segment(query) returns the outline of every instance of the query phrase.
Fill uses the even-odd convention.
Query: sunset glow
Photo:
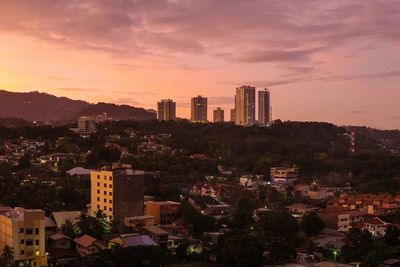
[[[177,102],[177,116],[190,118],[190,98],[199,95],[208,96],[210,110],[220,105],[227,113],[234,105],[235,88],[243,84],[270,89],[273,119],[326,121],[342,125],[364,125],[382,128],[400,128],[400,15],[400,2],[393,0],[294,1],[170,0],[56,1],[52,0],[26,1],[0,1],[0,89],[18,92],[39,91],[94,102],[103,101],[154,109],[160,99],[171,98]]]

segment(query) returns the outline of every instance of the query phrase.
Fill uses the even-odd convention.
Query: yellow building
[[[123,223],[125,218],[143,215],[144,195],[143,189],[144,185],[144,172],[125,168],[117,168],[113,169],[91,170],[91,213],[93,214],[98,210],[102,210],[108,218],[117,224]]]
[[[181,204],[176,202],[168,201],[162,201],[158,202],[152,201],[150,201],[146,203],[146,215],[149,215],[154,217],[154,223],[158,225],[164,225],[171,224],[179,215]]]
[[[43,210],[33,210],[18,207],[14,209],[3,210],[0,214],[0,249],[7,245],[13,249],[14,259],[18,266],[47,266],[47,258],[45,250],[45,214]]]

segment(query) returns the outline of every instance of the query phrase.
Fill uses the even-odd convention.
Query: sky
[[[225,120],[229,119],[229,111],[234,105],[235,88],[242,85],[251,85],[260,90],[267,87],[271,90],[272,119],[314,121],[326,121],[341,125],[364,125],[384,129],[400,129],[400,1],[396,0],[300,0],[87,0],[0,0],[0,89],[18,92],[39,91],[95,103],[101,101],[155,109],[157,100],[171,98],[177,102],[177,116],[189,118],[190,112],[190,98],[199,95],[208,97],[210,121],[214,107],[221,106],[225,111]]]

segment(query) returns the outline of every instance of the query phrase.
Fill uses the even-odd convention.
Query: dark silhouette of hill
[[[126,105],[119,105],[103,103],[93,104],[80,100],[75,100],[65,97],[58,97],[46,93],[36,92],[11,92],[0,89],[0,117],[7,118],[17,118],[32,121],[40,121],[50,123],[54,123],[62,121],[69,121],[77,119],[80,116],[94,116],[105,113],[110,117],[117,120],[123,119],[142,120],[155,119],[157,115],[142,108],[138,108]]]

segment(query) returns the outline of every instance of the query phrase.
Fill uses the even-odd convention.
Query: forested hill
[[[88,115],[93,116],[106,113],[115,120],[123,119],[143,120],[156,118],[156,114],[141,108],[125,105],[118,105],[105,103],[91,104],[85,101],[78,100],[74,100],[64,97],[58,97],[45,93],[35,92],[19,93],[0,90],[0,118],[16,118],[31,121],[39,121],[47,123],[56,123],[60,121],[68,121],[75,120],[80,116]]]
[[[147,121],[109,121],[99,125],[97,133],[88,139],[83,139],[69,131],[67,127],[40,126],[17,128],[0,128],[0,140],[16,137],[37,138],[56,140],[60,137],[69,137],[63,139],[66,143],[58,148],[57,152],[91,153],[94,161],[86,160],[86,167],[91,168],[100,166],[110,160],[108,156],[114,153],[105,149],[105,144],[112,137],[112,141],[125,148],[135,156],[124,158],[124,162],[132,164],[135,168],[147,171],[159,171],[165,182],[179,182],[198,181],[209,175],[218,175],[218,164],[230,169],[237,175],[246,174],[261,174],[269,177],[270,167],[298,165],[300,174],[300,182],[309,182],[317,179],[324,183],[334,186],[350,184],[364,192],[385,192],[400,193],[400,156],[361,132],[356,134],[355,153],[351,149],[349,129],[328,123],[310,122],[276,122],[270,127],[242,127],[227,123],[194,124],[187,121],[176,121],[160,122],[155,120]],[[148,140],[145,136],[162,134],[169,134],[169,138],[156,138],[155,140],[172,149],[164,152],[151,153],[140,156],[136,155],[139,143]],[[195,154],[204,154],[206,159],[196,160],[189,156]],[[120,138],[114,139],[115,134]]]

